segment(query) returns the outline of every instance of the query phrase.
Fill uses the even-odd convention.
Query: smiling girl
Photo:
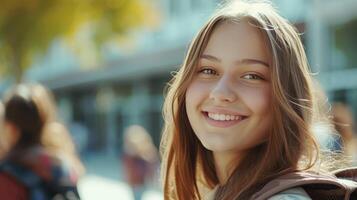
[[[195,199],[251,199],[265,184],[279,176],[293,172],[311,169],[316,165],[319,153],[318,146],[310,129],[316,114],[314,93],[307,59],[299,36],[294,27],[278,14],[269,3],[261,2],[233,1],[221,8],[202,28],[192,42],[182,66],[170,83],[164,106],[165,127],[162,140],[164,193],[166,199],[190,200]],[[275,195],[269,199],[311,199],[303,188],[296,187]]]

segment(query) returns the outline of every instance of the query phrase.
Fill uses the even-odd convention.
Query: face
[[[13,123],[6,121],[3,124],[3,129],[4,127],[2,134],[0,135],[1,143],[1,147],[7,150],[14,146],[18,140],[20,136],[19,130],[16,127]]]
[[[271,123],[271,99],[270,60],[265,40],[259,30],[246,22],[243,21],[238,23],[226,22],[217,25],[210,38],[207,45],[199,59],[196,67],[194,79],[189,86],[186,93],[186,108],[189,121],[196,135],[204,146],[208,149],[214,152],[242,152],[264,142],[267,137]]]

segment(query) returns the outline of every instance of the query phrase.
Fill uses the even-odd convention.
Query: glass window
[[[331,61],[330,61],[332,69],[353,68],[357,68],[357,57],[355,52],[357,51],[357,18],[343,24],[334,26],[331,28],[331,34],[332,48],[330,57]]]

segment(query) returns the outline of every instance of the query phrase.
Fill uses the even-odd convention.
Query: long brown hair
[[[169,84],[163,112],[165,123],[161,145],[161,151],[163,158],[162,173],[165,199],[201,199],[201,188],[212,188],[219,183],[215,170],[212,152],[204,148],[194,133],[187,116],[185,104],[185,93],[193,78],[198,59],[207,44],[211,34],[217,24],[227,21],[235,22],[243,20],[248,21],[250,25],[256,27],[264,36],[272,58],[271,66],[273,122],[267,142],[253,148],[235,169],[225,184],[219,187],[215,199],[249,199],[251,195],[262,187],[266,182],[279,175],[298,170],[305,170],[313,167],[319,157],[319,149],[310,129],[314,119],[315,103],[312,81],[305,52],[299,35],[292,25],[279,15],[270,4],[262,1],[249,2],[245,1],[233,1],[218,10],[203,27],[192,41],[183,64]]]
[[[10,122],[17,128],[20,133],[19,137],[15,144],[10,149],[24,149],[41,143],[41,136],[42,130],[45,124],[45,120],[42,118],[38,108],[32,97],[31,90],[27,86],[23,85],[18,85],[12,89],[8,92],[5,98],[4,105],[5,105],[4,118],[6,122]]]

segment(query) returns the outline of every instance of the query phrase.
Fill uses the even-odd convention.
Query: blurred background
[[[1,96],[11,86],[20,82],[38,82],[46,86],[54,93],[61,120],[68,127],[87,170],[87,174],[80,183],[80,192],[85,200],[96,199],[133,199],[129,186],[126,182],[121,156],[124,150],[124,133],[127,127],[135,124],[145,128],[152,138],[153,144],[158,147],[163,123],[161,111],[163,100],[163,90],[173,71],[179,67],[183,60],[185,52],[191,39],[222,0],[40,0],[0,0],[0,92]],[[349,131],[356,137],[354,124],[357,117],[357,0],[273,0],[282,15],[289,19],[301,31],[311,67],[327,96],[331,104],[339,102],[347,107],[350,121]],[[143,199],[161,199],[157,171],[156,178],[143,195]]]

